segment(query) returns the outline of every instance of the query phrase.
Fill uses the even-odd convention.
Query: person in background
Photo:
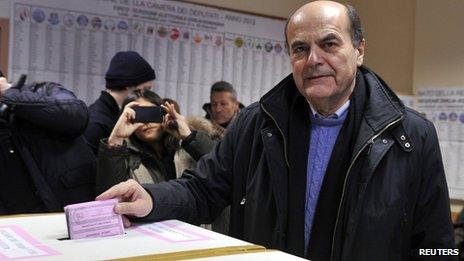
[[[263,96],[260,101],[243,109],[228,127],[226,135],[210,153],[201,158],[196,169],[184,172],[183,178],[144,187],[132,180],[116,185],[99,196],[97,200],[125,196],[125,200],[115,206],[114,212],[153,221],[175,219],[195,223],[216,217],[226,205],[231,205],[230,235],[265,247],[278,249],[312,260],[377,260],[456,260],[452,254],[455,247],[447,186],[437,133],[432,123],[417,112],[405,106],[388,85],[379,75],[364,66],[365,42],[359,17],[354,7],[331,1],[314,1],[304,5],[291,15],[284,29],[293,72]],[[423,253],[435,249],[435,256],[425,257]]]
[[[73,93],[57,83],[45,82],[25,84],[25,76],[12,87],[4,77],[0,77],[0,214],[15,214],[63,211],[63,207],[70,204],[93,200],[95,196],[95,185],[96,161],[92,152],[85,142],[82,136],[87,125],[88,119],[87,107],[84,102],[77,99]]]
[[[106,85],[106,90],[102,91],[100,96],[93,104],[89,106],[89,110],[90,120],[84,136],[88,144],[97,155],[98,149],[100,140],[109,136],[118,118],[122,103],[134,90],[143,90],[153,88],[155,76],[155,72],[148,62],[140,56],[137,52],[131,51],[123,51],[115,54],[111,60],[108,70],[105,75]]]
[[[124,108],[109,137],[101,140],[98,158],[97,192],[101,192],[118,183],[131,178],[141,183],[157,183],[177,178],[185,168],[193,168],[199,158],[210,151],[216,143],[211,136],[212,132],[204,133],[205,128],[199,128],[198,124],[189,125],[189,121],[185,117],[178,113],[173,104],[165,102],[154,92],[146,90],[144,91],[136,91],[125,100],[123,104]],[[135,106],[162,106],[167,113],[164,123],[146,123],[134,122],[136,114]],[[176,157],[180,150],[185,150],[191,158],[184,157]],[[190,158],[194,160],[194,164],[188,162]],[[192,130],[191,126],[195,126]]]
[[[237,95],[235,90],[231,84],[225,81],[218,81],[211,86],[210,95],[210,103],[204,104],[202,108],[204,109],[206,113],[205,118],[209,119],[215,126],[218,130],[220,132],[224,135],[227,128],[229,124],[236,116],[240,109],[244,108],[244,105],[240,103],[237,99]]]
[[[187,117],[186,119],[190,128],[197,130],[201,130],[205,132],[210,134],[212,138],[216,141],[220,140],[223,136],[225,132],[224,128],[216,124],[214,124],[209,120],[203,118],[193,117]],[[212,224],[204,224],[203,226],[208,229],[212,230],[219,233],[227,235],[228,234],[229,218],[229,208],[227,208],[221,213],[222,214],[210,223]],[[196,161],[184,150],[178,150],[175,156],[176,170],[181,171],[181,172],[186,169],[193,169],[196,165]],[[162,102],[167,102],[174,105],[176,111],[180,112],[179,106],[177,102],[169,98],[164,98]]]
[[[224,81],[218,81],[211,86],[210,95],[210,103],[203,104],[203,108],[206,112],[205,118],[210,119],[216,130],[223,138],[226,133],[227,128],[232,120],[235,118],[238,113],[245,106],[237,100],[236,92],[231,83]],[[212,230],[227,235],[229,230],[229,223],[230,209],[228,206],[212,223]]]

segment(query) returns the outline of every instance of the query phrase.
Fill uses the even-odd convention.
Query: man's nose
[[[307,65],[311,66],[315,66],[322,65],[324,62],[320,49],[316,47],[312,48],[307,58],[307,62],[306,60]]]

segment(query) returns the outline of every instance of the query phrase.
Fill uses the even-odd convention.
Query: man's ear
[[[240,106],[239,107],[240,104],[238,100],[237,100],[234,102],[235,106],[235,111],[237,112],[239,110]]]
[[[357,65],[358,67],[362,65],[364,60],[365,46],[365,39],[363,38],[356,49],[357,51]]]

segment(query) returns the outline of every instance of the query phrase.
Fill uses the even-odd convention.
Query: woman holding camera
[[[118,183],[131,178],[141,183],[157,183],[176,178],[186,168],[193,168],[197,160],[210,151],[215,145],[217,137],[210,122],[202,118],[194,117],[187,119],[176,111],[173,104],[165,102],[154,92],[148,90],[141,92],[136,92],[123,103],[123,110],[108,139],[101,139],[98,158],[98,169],[96,183],[96,192],[100,193]],[[142,116],[138,106],[142,107],[153,106],[161,106],[166,113],[162,122],[153,122],[145,123],[136,121]],[[191,157],[184,157],[187,153]],[[137,118],[137,110],[140,114]]]

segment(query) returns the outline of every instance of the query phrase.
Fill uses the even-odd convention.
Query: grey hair
[[[213,92],[227,92],[232,94],[234,100],[238,99],[237,98],[237,94],[235,90],[232,85],[228,82],[224,81],[217,81],[219,82],[215,82],[211,87],[210,94],[211,96]]]

